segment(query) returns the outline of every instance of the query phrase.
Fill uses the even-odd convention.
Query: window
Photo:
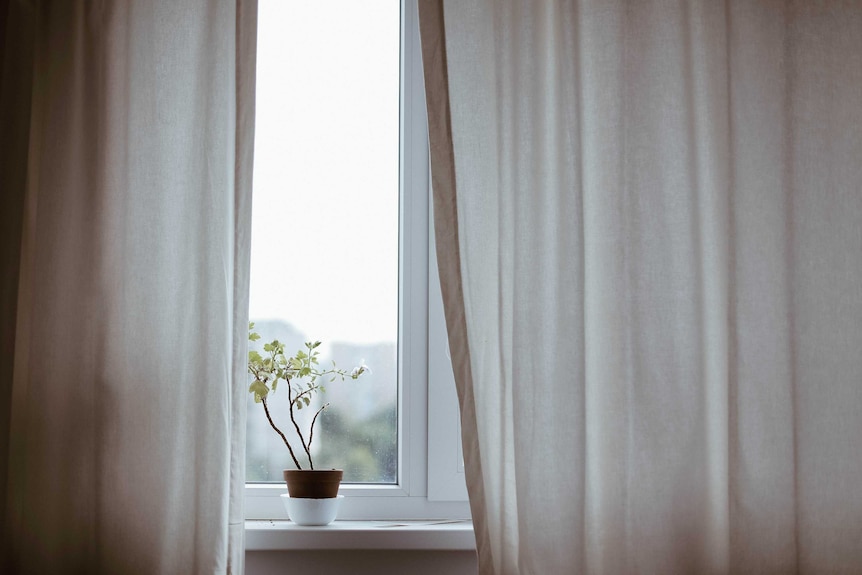
[[[317,420],[317,441],[312,446],[317,468],[344,467],[346,482],[397,483],[397,398],[399,175],[399,77],[400,11],[397,2],[340,2],[277,1],[260,3],[259,61],[251,275],[250,317],[265,342],[277,338],[291,355],[307,341],[322,340],[321,365],[334,361],[347,369],[365,362],[373,368],[359,380],[327,384],[327,394],[311,396],[312,404],[295,414],[302,429],[308,430],[314,413],[327,403],[331,406]],[[248,419],[247,478],[253,481],[281,481],[286,449],[249,395],[249,411],[259,416]],[[275,392],[268,398],[269,412],[295,448],[299,442],[288,416],[288,394]],[[299,464],[308,467],[302,455]]]
[[[427,127],[415,0],[386,0],[315,3],[260,0],[259,17],[257,111],[251,302],[250,314],[264,340],[279,338],[292,351],[306,339],[324,339],[324,352],[347,369],[363,360],[373,369],[370,378],[331,384],[325,398],[333,404],[318,424],[313,452],[317,468],[336,465],[345,469],[341,519],[395,519],[469,517],[461,460],[457,409],[429,225],[429,193]],[[259,405],[249,404],[246,510],[248,519],[285,517],[278,495],[285,491],[279,470],[290,466],[287,450],[267,423]]]

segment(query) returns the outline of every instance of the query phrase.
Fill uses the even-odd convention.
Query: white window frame
[[[402,0],[401,5],[400,188],[399,271],[398,414],[399,460],[397,485],[341,485],[340,494],[345,495],[339,515],[339,520],[469,519],[469,514],[460,448],[460,423],[448,347],[433,245],[430,207],[429,162],[427,120],[416,0]],[[284,484],[261,484],[247,483],[245,493],[246,519],[287,519],[279,496],[286,491]]]

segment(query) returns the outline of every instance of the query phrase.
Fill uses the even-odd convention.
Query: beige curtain
[[[482,573],[862,573],[862,132],[862,3],[735,1],[457,2],[420,2],[440,273],[462,414],[467,475]]]
[[[255,1],[49,2],[14,0],[0,4],[0,24],[4,27],[0,99],[3,236],[2,262],[2,394],[0,398],[3,554],[0,572],[16,573],[240,573],[244,568],[242,497],[244,479],[245,369],[256,21]]]

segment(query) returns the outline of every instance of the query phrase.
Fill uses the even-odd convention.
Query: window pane
[[[327,393],[297,415],[301,429],[305,430],[321,401],[330,403],[317,422],[312,446],[315,468],[343,467],[346,482],[395,483],[397,476],[397,340],[398,318],[399,75],[400,8],[398,0],[309,2],[305,1],[261,0],[259,6],[258,57],[250,316],[263,342],[278,338],[292,354],[307,341],[322,340],[321,366],[333,360],[348,370],[364,361],[372,371],[359,379],[327,383]],[[247,481],[281,481],[281,470],[293,467],[287,448],[269,425],[262,407],[248,398]],[[295,437],[287,409],[287,396],[281,388],[269,398],[270,411],[278,427],[290,438]]]

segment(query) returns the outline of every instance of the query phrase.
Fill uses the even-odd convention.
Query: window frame
[[[394,485],[343,484],[338,492],[345,496],[339,514],[339,520],[470,519],[460,451],[460,424],[451,366],[449,361],[444,318],[432,238],[428,137],[417,0],[401,0],[401,66],[399,181],[399,264],[398,429],[399,451],[398,482]],[[247,520],[288,519],[279,496],[286,491],[284,483],[245,483],[245,516]]]

